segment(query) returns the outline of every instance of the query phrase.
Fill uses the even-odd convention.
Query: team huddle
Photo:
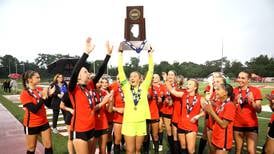
[[[199,82],[194,79],[189,79],[185,82],[184,77],[171,70],[160,75],[154,72],[153,49],[148,50],[148,70],[144,76],[137,71],[132,71],[127,79],[123,66],[123,51],[119,47],[118,60],[118,72],[117,79],[112,83],[104,74],[113,49],[112,45],[106,43],[107,54],[96,75],[92,75],[84,65],[89,55],[93,51],[94,47],[92,40],[87,38],[85,51],[75,66],[68,84],[64,80],[62,74],[58,74],[54,77],[54,81],[49,88],[43,88],[38,87],[40,79],[39,73],[34,71],[26,71],[23,76],[23,88],[20,98],[25,110],[23,125],[26,136],[27,148],[27,154],[34,154],[38,135],[41,135],[46,154],[53,153],[51,137],[51,130],[47,119],[45,106],[52,108],[52,102],[56,102],[64,112],[64,119],[69,133],[68,144],[68,152],[83,154],[95,153],[97,146],[101,154],[111,153],[112,147],[115,154],[121,154],[123,144],[127,154],[140,153],[150,153],[150,141],[152,140],[154,153],[158,153],[163,150],[163,141],[165,133],[168,145],[168,151],[173,154],[214,153],[228,153],[232,148],[234,139],[236,153],[241,154],[246,139],[248,153],[255,154],[257,145],[258,133],[258,120],[257,115],[262,109],[261,104],[262,96],[259,89],[249,84],[250,74],[245,71],[240,72],[237,79],[238,85],[233,88],[220,73],[214,73],[212,79],[204,90],[204,94],[199,93]],[[265,146],[262,152],[274,153],[274,114],[272,114]],[[198,148],[196,148],[197,135],[199,126],[198,121],[204,117],[203,134]],[[268,97],[271,108],[274,112],[274,90]],[[204,150],[206,146],[208,151]]]

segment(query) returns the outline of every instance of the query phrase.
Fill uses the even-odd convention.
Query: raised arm
[[[168,91],[173,95],[176,97],[177,97],[181,98],[184,94],[184,92],[182,91],[178,91],[174,88],[173,88],[169,82],[166,82],[166,86]]]
[[[88,56],[93,50],[95,46],[92,42],[92,40],[89,36],[86,41],[86,47],[85,51],[81,57],[76,64],[76,65],[73,70],[72,73],[71,77],[70,78],[69,91],[73,91],[74,90],[78,80],[78,75],[87,58],[88,58]]]
[[[146,89],[148,89],[151,83],[151,82],[153,75],[154,69],[153,54],[153,49],[152,49],[148,51],[148,69],[147,74],[143,83],[144,85],[145,83]]]
[[[127,79],[124,71],[123,64],[123,55],[121,54],[123,54],[121,50],[119,51],[118,60],[118,76],[121,86],[123,87],[127,81]]]

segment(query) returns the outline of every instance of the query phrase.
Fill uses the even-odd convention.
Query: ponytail
[[[26,89],[24,90],[28,89],[28,79],[32,78],[32,75],[33,77],[35,73],[36,73],[38,72],[31,70],[27,70],[29,71],[24,72],[22,76],[22,81],[23,89]]]
[[[233,92],[233,87],[229,84],[225,84],[227,83],[223,84],[222,85],[224,89],[227,93],[227,97],[231,100],[229,101],[234,101],[235,97],[235,96]]]

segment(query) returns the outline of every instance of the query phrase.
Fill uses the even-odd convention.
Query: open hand
[[[93,42],[91,37],[88,37],[86,40],[86,44],[85,53],[88,54],[89,54],[94,50],[95,46]]]
[[[108,42],[110,41],[107,41],[106,44],[107,54],[110,55],[111,55],[111,54],[113,50],[113,45]]]
[[[195,123],[197,123],[195,122],[199,119],[199,115],[195,115],[197,116],[192,117],[190,121],[190,122]]]
[[[248,96],[248,101],[252,103],[254,102],[254,96],[252,92],[250,92]]]
[[[204,106],[204,110],[208,113],[214,112],[213,111],[213,109],[211,104],[207,104]]]

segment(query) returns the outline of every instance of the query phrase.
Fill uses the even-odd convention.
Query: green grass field
[[[269,119],[272,113],[267,112],[263,112],[259,114],[258,115],[258,116],[263,118],[259,118],[259,135],[258,146],[263,146],[264,142],[265,142],[265,138],[267,126],[269,122]],[[2,89],[0,91],[0,102],[21,122],[22,122],[23,116],[23,110],[21,109],[15,104],[3,97],[2,95],[6,95],[8,93],[4,93]],[[67,149],[66,145],[67,141],[67,137],[64,137],[60,135],[53,134],[53,139],[52,137],[53,143],[54,153],[63,154],[63,153],[67,153]],[[159,153],[166,153],[167,149],[168,149],[166,141],[167,141],[166,137],[164,137],[164,143],[163,141],[164,147],[164,151]],[[268,88],[269,89],[261,89],[262,93],[262,95],[269,94],[272,89]],[[199,132],[202,132],[203,128],[203,124],[204,122],[202,118],[199,122]],[[200,86],[199,91],[202,95],[203,91],[203,90],[206,85],[206,83],[200,83]],[[262,104],[265,105],[269,102],[265,99],[263,99]],[[197,144],[196,149],[198,148],[199,137],[197,140],[196,146]],[[274,86],[274,82],[267,85],[269,85]],[[233,153],[235,149],[232,149],[231,153]],[[233,83],[231,84],[234,86],[237,84]],[[21,88],[21,86],[19,83],[19,88]],[[253,85],[258,85],[258,83],[257,83]]]

